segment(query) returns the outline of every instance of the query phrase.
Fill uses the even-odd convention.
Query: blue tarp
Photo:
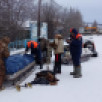
[[[17,55],[13,55],[8,57],[5,61],[6,70],[6,74],[12,74],[19,71],[21,69],[25,68],[25,66],[26,66],[34,61],[34,57],[31,55],[26,54],[22,55],[18,54]]]

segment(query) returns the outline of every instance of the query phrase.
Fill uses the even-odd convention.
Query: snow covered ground
[[[102,36],[94,36],[92,37],[95,42],[96,46],[96,50],[97,50],[99,56],[95,58],[92,58],[87,62],[82,63],[82,71],[83,77],[78,79],[76,79],[69,75],[70,71],[72,71],[72,66],[68,66],[62,65],[62,73],[61,75],[57,75],[57,78],[60,79],[60,80],[56,86],[48,86],[42,85],[44,86],[38,85],[34,86],[31,88],[23,88],[22,87],[21,92],[17,92],[15,88],[11,87],[9,87],[5,90],[1,92],[0,93],[0,102],[102,102],[102,46],[101,48],[102,40]],[[34,72],[23,82],[21,83],[24,84],[25,82],[29,82],[33,80],[34,78],[35,72],[40,71],[39,69]],[[53,64],[54,63],[50,64],[50,69],[52,69],[53,65]],[[44,69],[46,69],[46,65],[44,65]]]

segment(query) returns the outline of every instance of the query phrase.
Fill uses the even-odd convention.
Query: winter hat
[[[78,34],[78,32],[75,28],[71,28],[70,31],[70,33],[72,33],[76,35]]]

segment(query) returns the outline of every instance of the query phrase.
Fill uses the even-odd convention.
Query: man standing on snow
[[[67,41],[70,45],[70,53],[72,57],[73,65],[73,72],[70,72],[70,75],[73,75],[74,78],[78,78],[82,77],[81,68],[80,61],[82,50],[82,35],[78,33],[76,29],[75,28],[71,28],[73,29],[70,29],[70,40],[67,40]]]
[[[8,49],[8,45],[10,41],[11,40],[7,37],[5,37],[1,39],[0,42],[0,90],[3,90],[4,89],[2,85],[4,81],[5,77],[5,70],[6,72],[5,66],[4,59],[8,57],[9,57],[10,54]]]

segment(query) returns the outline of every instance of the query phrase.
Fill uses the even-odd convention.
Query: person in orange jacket
[[[44,68],[43,67],[42,60],[42,55],[40,45],[40,43],[34,41],[31,41],[27,42],[27,43],[25,51],[25,55],[27,53],[30,48],[31,50],[31,55],[33,55],[34,56],[37,63],[40,64],[40,69]]]
[[[82,35],[78,33],[78,32],[75,28],[71,28],[73,29],[70,29],[70,39],[71,40],[67,41],[70,45],[70,53],[72,58],[73,64],[73,72],[70,73],[71,76],[72,74],[74,78],[80,78],[82,76],[81,69],[81,65],[80,61],[82,50]]]

